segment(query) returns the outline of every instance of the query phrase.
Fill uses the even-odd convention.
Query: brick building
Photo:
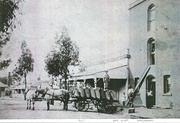
[[[131,57],[130,62],[130,68],[132,75],[134,79],[134,85],[136,86],[143,76],[145,78],[142,82],[142,86],[139,86],[139,95],[135,98],[138,98],[138,104],[148,107],[153,107],[151,106],[166,108],[180,108],[180,92],[179,94],[180,86],[180,75],[179,77],[180,69],[180,34],[180,0],[133,0],[130,4],[129,10],[130,14],[130,41],[129,45]],[[148,68],[151,68],[147,73],[147,75],[143,75]]]

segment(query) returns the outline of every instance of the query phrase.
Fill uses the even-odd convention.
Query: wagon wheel
[[[116,112],[117,108],[118,107],[112,106],[106,106],[105,110],[107,114],[108,113],[111,114]]]
[[[98,106],[99,102],[100,101],[94,100],[92,102],[95,106],[96,108]]]
[[[98,112],[104,113],[105,111],[105,107],[102,105],[98,105],[97,108]]]
[[[75,108],[79,111],[81,111],[85,108],[84,101],[78,101],[76,102],[75,103]]]
[[[102,113],[106,112],[106,104],[102,101],[100,101],[98,102],[96,107],[97,107],[98,112],[102,112]]]
[[[84,101],[84,107],[83,111],[87,111],[89,108],[89,103],[91,102],[87,101]]]

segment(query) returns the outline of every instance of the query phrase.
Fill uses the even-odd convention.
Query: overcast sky
[[[122,53],[120,52],[123,51],[124,53],[128,46],[128,42],[129,38],[128,34],[128,6],[129,4],[127,0],[25,0],[21,9],[23,14],[18,17],[22,25],[17,25],[17,28],[15,30],[10,43],[12,51],[11,56],[16,61],[19,56],[20,52],[20,45],[23,40],[27,41],[28,46],[31,50],[35,61],[35,67],[33,75],[34,77],[41,76],[43,79],[46,75],[44,71],[44,59],[47,54],[52,50],[54,43],[56,35],[60,35],[61,31],[64,26],[68,29],[68,32],[72,40],[76,42],[76,43],[80,49],[80,58],[84,64],[88,65],[100,61],[104,58],[115,57]]]

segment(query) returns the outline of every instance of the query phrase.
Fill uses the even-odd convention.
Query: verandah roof
[[[105,74],[105,70],[106,72],[107,70],[110,77],[110,79],[127,79],[128,75],[127,65],[124,65],[120,66],[111,66],[108,68],[101,66],[96,66],[95,69],[90,69],[84,72],[79,73],[71,77],[73,78],[70,79],[75,80],[79,80],[90,79],[99,78],[103,78]]]
[[[5,84],[1,82],[0,82],[0,87],[7,87],[9,86]]]

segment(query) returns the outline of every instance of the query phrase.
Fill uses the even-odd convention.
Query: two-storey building
[[[143,75],[144,71],[150,66],[151,67],[142,83],[142,85],[139,90],[138,102],[141,102],[141,105],[148,107],[157,106],[155,107],[172,108],[180,108],[180,73],[180,13],[180,0],[133,0],[130,4],[129,10],[130,14],[130,41],[129,45],[131,57],[130,62],[130,68],[132,75],[134,79],[135,86],[139,81]]]

